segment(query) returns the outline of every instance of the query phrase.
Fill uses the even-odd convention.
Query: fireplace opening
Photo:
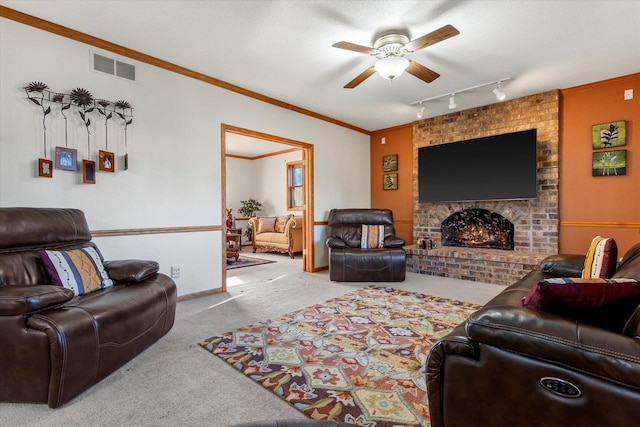
[[[514,246],[514,227],[513,223],[498,213],[483,209],[472,208],[462,210],[454,213],[444,220],[441,224],[441,245],[445,246],[479,248],[486,248],[506,250],[513,250]]]

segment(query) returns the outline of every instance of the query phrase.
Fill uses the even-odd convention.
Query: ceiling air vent
[[[92,56],[92,69],[95,71],[111,75],[132,81],[136,81],[136,71],[134,65],[119,61],[99,54],[93,53]]]

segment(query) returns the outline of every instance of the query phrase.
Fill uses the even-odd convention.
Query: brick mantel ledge
[[[422,249],[414,245],[404,247],[407,254],[407,271],[417,273],[503,285],[507,286],[516,282],[531,270],[540,268],[541,261],[551,254],[538,252],[497,250],[455,247],[442,247],[435,249]]]

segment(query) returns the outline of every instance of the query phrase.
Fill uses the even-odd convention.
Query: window
[[[303,190],[304,186],[304,170],[302,161],[293,162],[287,163],[287,210],[302,210],[304,206],[304,194]]]

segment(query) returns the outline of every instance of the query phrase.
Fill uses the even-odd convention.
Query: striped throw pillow
[[[37,252],[43,262],[53,284],[64,287],[73,291],[76,296],[96,291],[113,285],[113,281],[108,276],[101,261],[100,257],[95,249],[91,247],[63,251],[43,250]]]
[[[617,245],[614,239],[610,238],[604,238],[600,236],[596,236],[592,241],[588,250],[582,272],[581,278],[611,278],[615,272],[617,264]]]
[[[361,248],[367,249],[382,248],[384,240],[384,225],[370,225],[362,224]]]

